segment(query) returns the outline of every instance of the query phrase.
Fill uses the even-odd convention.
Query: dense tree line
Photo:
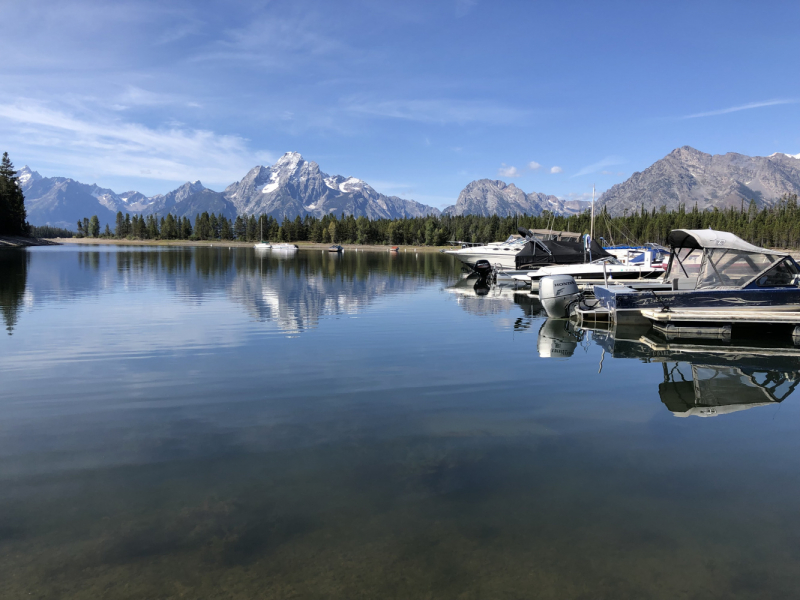
[[[24,196],[14,169],[7,152],[4,152],[0,164],[0,235],[10,235],[25,236],[29,235],[29,228],[26,218],[26,211],[24,203]]]
[[[158,239],[259,241],[263,230],[263,240],[282,242],[306,241],[324,243],[414,245],[445,245],[449,240],[483,243],[503,239],[516,232],[518,227],[590,233],[592,213],[588,210],[581,214],[570,216],[556,216],[546,212],[539,216],[487,217],[472,215],[370,220],[364,217],[328,215],[322,218],[309,216],[280,221],[270,216],[241,215],[232,220],[220,215],[205,212],[196,216],[194,222],[185,217],[132,216],[118,212],[114,232],[107,226],[102,235],[97,217],[78,222],[78,235],[124,239]],[[742,202],[739,208],[700,210],[696,206],[687,212],[685,205],[674,211],[641,209],[633,214],[611,217],[604,208],[595,215],[594,237],[609,243],[664,243],[671,229],[714,229],[731,232],[762,247],[800,248],[800,209],[796,195],[786,195],[772,206],[759,209],[754,201]]]
[[[74,232],[68,229],[46,225],[42,226],[30,226],[30,236],[38,238],[70,238],[75,236]]]

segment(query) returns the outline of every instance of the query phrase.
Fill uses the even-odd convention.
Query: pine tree
[[[90,236],[96,238],[100,237],[100,224],[97,215],[93,215],[89,223],[89,228],[88,228]]]
[[[123,238],[125,235],[125,221],[121,211],[118,211],[116,218],[115,232],[115,236],[119,239]]]
[[[0,234],[19,235],[28,235],[29,226],[26,221],[27,216],[24,201],[24,195],[19,184],[13,165],[10,160],[6,151],[0,162]]]

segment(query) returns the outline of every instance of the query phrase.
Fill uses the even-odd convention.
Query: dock
[[[755,309],[673,309],[666,311],[659,309],[642,309],[641,315],[652,322],[654,328],[671,339],[682,338],[705,338],[730,340],[733,324],[754,325],[752,324],[793,326],[792,337],[795,344],[800,344],[800,311],[761,310]]]
[[[684,309],[673,308],[668,311],[661,309],[641,309],[641,315],[655,323],[731,323],[766,324],[775,323],[800,325],[800,311],[763,310],[752,309]]]

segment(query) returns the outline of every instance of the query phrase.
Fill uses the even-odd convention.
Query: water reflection
[[[414,291],[438,278],[454,276],[456,267],[450,257],[429,253],[348,252],[338,255],[317,251],[301,251],[290,254],[273,253],[256,253],[252,249],[219,247],[134,248],[114,247],[84,249],[58,248],[32,254],[33,266],[27,283],[31,304],[38,305],[76,300],[105,293],[125,292],[166,291],[189,303],[201,303],[222,295],[242,307],[257,321],[274,323],[283,331],[295,333],[316,327],[321,316],[357,313],[381,296]],[[9,330],[17,320],[27,272],[27,253],[8,252],[0,265],[5,276],[0,301]]]
[[[20,310],[24,302],[24,298],[28,273],[29,254],[26,250],[10,249],[0,249],[0,309],[8,334],[11,335],[19,317]]]
[[[522,309],[522,315],[517,316],[513,324],[514,331],[523,331],[529,329],[534,322],[546,314],[537,296],[530,294],[528,289],[519,286],[511,283],[501,283],[489,286],[485,281],[473,276],[463,276],[454,284],[445,289],[456,297],[458,305],[468,313],[477,316],[488,316],[511,312],[517,314],[517,307]]]
[[[670,341],[648,328],[637,327],[608,330],[600,329],[592,330],[580,328],[572,321],[557,319],[547,319],[539,330],[538,351],[541,358],[570,358],[580,344],[597,343],[614,358],[637,359],[646,363],[662,363],[664,381],[658,384],[658,394],[665,407],[678,417],[710,417],[728,414],[756,407],[776,405],[792,394],[800,382],[800,348],[761,341],[740,342],[735,345],[721,341],[711,342]]]

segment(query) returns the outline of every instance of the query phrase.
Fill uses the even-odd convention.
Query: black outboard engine
[[[484,259],[480,259],[475,263],[474,270],[478,276],[482,279],[488,279],[492,274],[493,269],[489,261]]]

